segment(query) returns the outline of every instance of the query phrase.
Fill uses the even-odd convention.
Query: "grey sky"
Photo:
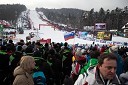
[[[115,7],[124,8],[126,6],[128,6],[128,0],[1,0],[0,3],[1,4],[16,4],[18,3],[26,5],[29,9],[33,9],[37,7],[40,8],[40,7],[49,8],[76,8],[86,10],[90,11],[88,10],[91,10],[93,7],[95,11],[99,11],[99,10],[101,7],[105,9],[105,10],[109,9],[111,10],[117,8]]]

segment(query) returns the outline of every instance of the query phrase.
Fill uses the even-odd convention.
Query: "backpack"
[[[41,71],[37,71],[33,73],[33,75],[34,85],[46,85],[46,78],[43,72]]]

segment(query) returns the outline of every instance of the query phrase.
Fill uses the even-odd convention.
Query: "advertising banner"
[[[95,23],[95,30],[106,30],[106,23]]]
[[[104,38],[102,39],[107,40],[111,41],[112,39],[112,33],[108,32],[104,32]]]
[[[111,41],[112,39],[112,34],[109,32],[97,32],[97,39],[107,40]]]
[[[79,38],[86,38],[88,33],[89,32],[79,32]]]
[[[104,37],[104,32],[98,32],[97,35],[97,39],[103,39]]]

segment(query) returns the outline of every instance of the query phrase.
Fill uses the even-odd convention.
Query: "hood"
[[[118,50],[118,46],[113,46],[109,48],[109,49],[110,54],[112,52],[117,52]]]
[[[128,72],[124,73],[123,73],[119,76],[126,80],[128,80]]]
[[[25,71],[19,66],[16,68],[15,69],[13,75],[15,76],[25,74]]]

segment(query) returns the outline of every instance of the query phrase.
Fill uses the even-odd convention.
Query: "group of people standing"
[[[29,42],[25,43],[22,39],[21,41],[14,44],[12,40],[7,41],[9,42],[2,42],[4,43],[0,45],[0,84],[3,85],[36,85],[33,78],[33,74],[37,69],[43,72],[46,78],[45,85],[127,85],[128,83],[127,81],[128,77],[127,71],[128,71],[127,67],[128,65],[128,56],[126,53],[128,52],[128,48],[127,47],[123,47],[119,48],[118,46],[113,46],[109,47],[103,45],[103,46],[99,48],[98,45],[84,46],[73,46],[68,44],[67,42],[63,43],[53,43],[55,42],[50,43],[40,44],[40,42]]]

